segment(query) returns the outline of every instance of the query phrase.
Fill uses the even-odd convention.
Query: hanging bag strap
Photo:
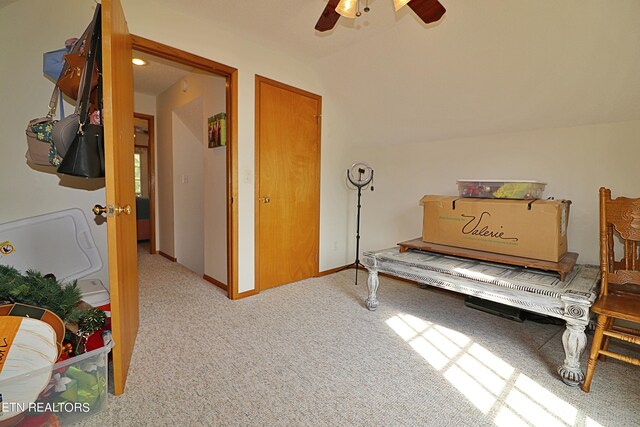
[[[88,52],[90,49],[90,39],[96,27],[98,19],[98,9],[97,5],[93,18],[80,37],[72,45],[68,53],[64,54],[64,65],[61,73],[57,80],[57,84],[62,92],[66,95],[75,100],[79,99],[79,93],[82,78],[81,76],[87,63],[86,60]],[[96,73],[92,73],[92,79],[93,87],[96,87]]]
[[[94,11],[94,15],[91,22],[89,24],[85,29],[81,36],[74,42],[71,48],[68,53],[79,53],[84,44],[88,43],[91,36],[92,35],[97,24],[97,18],[99,10],[100,4],[97,4],[96,10]],[[85,51],[89,47],[85,46]]]
[[[97,90],[98,98],[97,107],[99,112],[99,116],[100,120],[99,123],[102,127],[103,123],[103,93],[102,58],[102,35],[100,30],[98,33],[98,37],[96,49],[96,61],[98,69],[98,81]],[[99,28],[101,29],[100,25]]]
[[[59,86],[55,85],[50,99],[49,106],[49,110],[46,116],[49,118],[53,118],[53,116],[55,116],[58,103],[58,99],[60,94]]]
[[[79,115],[80,125],[79,132],[83,134],[83,126],[88,122],[89,118],[88,114],[90,101],[91,83],[93,71],[97,52],[98,54],[98,45],[100,41],[101,25],[100,21],[101,11],[101,7],[98,3],[94,16],[95,25],[91,34],[91,38],[81,81],[80,92],[78,96],[78,102],[76,105],[76,110],[80,107]],[[99,79],[101,73],[99,69]]]
[[[74,114],[78,114],[79,113],[81,101],[83,96],[87,72],[88,60],[88,53],[90,49],[90,39],[96,32],[96,28],[100,19],[101,5],[97,4],[92,20],[83,33],[76,41],[70,49],[69,53],[77,53],[81,49],[84,43],[87,54],[86,63],[82,73],[78,96],[76,102]],[[48,117],[54,117],[57,107],[57,98],[60,97],[60,103],[61,121],[64,117],[63,95],[58,85],[56,83],[49,105],[49,110]]]
[[[96,27],[97,38],[95,46],[95,60],[97,64],[98,71],[97,98],[97,106],[99,121],[99,125],[103,127],[103,90],[102,67],[102,47],[101,24],[97,24]],[[103,175],[104,175],[105,163],[104,144],[102,140],[102,143],[98,144],[98,149],[100,161],[100,167]]]

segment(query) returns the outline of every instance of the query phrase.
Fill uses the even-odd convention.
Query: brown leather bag
[[[63,93],[73,100],[77,100],[79,87],[80,87],[82,73],[86,62],[86,56],[85,52],[75,52],[64,55],[64,59],[65,63],[61,74],[57,82],[58,86]],[[98,69],[96,65],[94,67],[91,84],[91,91],[97,86],[98,80]]]
[[[86,62],[86,46],[89,44],[90,38],[96,25],[99,8],[96,7],[93,18],[89,25],[75,43],[68,54],[64,54],[64,62],[62,71],[58,79],[57,84],[63,94],[74,100],[77,100],[82,75]],[[97,86],[98,80],[98,68],[97,64],[93,68],[93,72],[91,82],[91,92]]]

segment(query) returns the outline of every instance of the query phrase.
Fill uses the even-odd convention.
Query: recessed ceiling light
[[[139,58],[132,58],[132,62],[135,66],[136,65],[142,66],[147,64],[148,63],[144,60]]]

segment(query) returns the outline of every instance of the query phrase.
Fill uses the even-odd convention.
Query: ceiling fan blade
[[[340,0],[329,0],[316,24],[315,29],[321,32],[329,30],[333,28],[337,22],[340,16],[335,10]]]
[[[426,24],[438,21],[444,14],[446,10],[438,0],[412,0],[407,4]]]

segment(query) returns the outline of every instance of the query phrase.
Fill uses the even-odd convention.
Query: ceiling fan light
[[[409,3],[410,0],[393,0],[394,6],[394,8],[396,12],[408,3]]]
[[[357,0],[340,0],[339,5],[335,8],[336,12],[345,17],[353,19],[356,17],[357,7]]]

